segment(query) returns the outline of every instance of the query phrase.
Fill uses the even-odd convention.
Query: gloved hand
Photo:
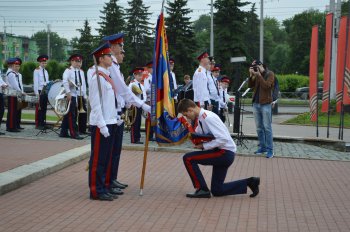
[[[144,111],[148,113],[151,113],[151,106],[147,105],[148,104],[144,104],[141,106]]]
[[[102,126],[104,127],[100,128],[100,131],[102,135],[106,138],[109,136],[110,136],[107,126]]]

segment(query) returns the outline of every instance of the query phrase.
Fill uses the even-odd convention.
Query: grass
[[[285,98],[279,98],[278,101],[279,106],[309,106],[309,101],[307,100],[289,99]],[[252,99],[250,98],[246,98],[242,99],[242,104],[247,105],[251,105],[252,103]],[[319,104],[321,104],[321,101],[319,101]]]
[[[284,122],[284,124],[289,124],[306,125],[310,125],[315,126],[317,122],[312,122],[310,119],[310,114],[308,113],[304,113],[295,117]],[[329,119],[330,128],[331,127],[339,127],[340,115],[339,113],[331,113]],[[328,118],[327,113],[319,113],[319,126],[327,126]],[[350,116],[348,113],[344,115],[344,128],[350,128]]]
[[[22,113],[21,119],[30,120],[35,120],[35,114],[26,113]],[[47,115],[46,118],[47,121],[57,121],[58,119],[58,117],[57,116],[53,116]],[[4,117],[6,120],[7,115],[7,112],[5,112],[4,115],[3,119]]]

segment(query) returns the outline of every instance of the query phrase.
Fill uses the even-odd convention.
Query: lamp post
[[[3,43],[3,47],[4,61],[6,61],[7,50],[7,46],[6,33],[6,20],[4,16],[0,15],[0,17],[2,17],[4,21],[4,30]]]

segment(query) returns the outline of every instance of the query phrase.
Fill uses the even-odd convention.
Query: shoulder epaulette
[[[95,67],[93,66],[92,66],[88,69],[93,69]]]
[[[36,70],[40,70],[40,66],[36,68]]]
[[[71,68],[69,67],[66,69],[71,70]]]
[[[202,116],[204,119],[207,117],[206,113],[203,113]]]
[[[201,72],[201,68],[198,68],[198,72]]]

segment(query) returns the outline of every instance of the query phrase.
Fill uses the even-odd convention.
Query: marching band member
[[[45,68],[47,64],[48,56],[46,55],[41,55],[36,59],[39,63],[39,67],[38,67],[34,70],[33,77],[33,84],[34,92],[39,99],[39,103],[36,104],[35,111],[35,122],[36,128],[41,130],[45,128],[46,120],[47,105],[48,99],[48,95],[47,91],[43,91],[43,89],[49,82],[49,75],[46,69]]]
[[[215,64],[214,58],[212,57],[211,63],[211,67],[210,74],[208,70],[208,84],[210,92],[210,100],[212,107],[212,112],[216,113],[218,116],[219,112],[219,106],[220,96],[218,83],[217,78],[219,76],[220,72],[220,68],[217,66]]]
[[[153,69],[153,61],[151,61],[146,64],[146,70],[148,71],[148,75],[147,78],[144,79],[144,86],[146,93],[147,97],[147,101],[146,101],[150,106],[151,98],[151,93]],[[154,128],[152,125],[150,128],[149,137],[149,141],[155,141],[154,134]],[[148,126],[148,122],[147,121],[150,120],[150,117],[147,117],[146,125],[145,126],[147,127]],[[147,132],[147,128],[146,128],[146,132]]]
[[[193,76],[193,81],[194,101],[195,103],[202,108],[206,109],[210,109],[211,107],[210,102],[209,104],[210,97],[208,83],[207,71],[209,64],[209,56],[207,52],[202,52],[204,53],[200,54],[197,58],[199,62],[199,66],[195,72]]]
[[[219,90],[220,96],[220,103],[219,101],[220,109],[219,116],[223,123],[225,123],[226,119],[225,113],[227,110],[228,109],[227,104],[227,89],[229,85],[230,81],[229,77],[225,75],[220,79],[220,86]]]
[[[109,43],[111,48],[113,65],[109,69],[111,77],[116,87],[117,92],[118,108],[118,115],[120,115],[124,112],[125,102],[126,102],[137,107],[142,107],[143,110],[150,112],[150,107],[137,97],[129,88],[124,81],[124,77],[120,69],[120,64],[123,64],[124,56],[125,52],[123,48],[124,44],[124,35],[125,34],[121,33],[116,34],[104,37],[103,40]],[[122,146],[123,135],[124,127],[124,122],[119,118],[117,129],[115,143],[113,147],[111,166],[110,179],[109,177],[110,182],[111,190],[116,193],[121,194],[121,190],[127,187],[128,185],[119,181],[118,178],[118,173],[119,163]]]
[[[213,140],[195,145],[195,148],[202,150],[200,151],[190,152],[185,154],[182,158],[196,192],[187,194],[186,197],[193,198],[210,198],[212,193],[215,196],[223,196],[228,195],[243,194],[247,193],[247,186],[252,190],[251,198],[257,196],[259,192],[260,177],[252,177],[245,179],[224,183],[228,168],[231,166],[234,160],[236,150],[236,146],[227,128],[215,113],[198,107],[194,102],[188,99],[184,99],[179,103],[178,110],[181,113],[187,118],[193,121],[198,119],[199,125],[195,130],[196,133],[204,134],[205,135],[210,134],[214,136]],[[209,166],[213,166],[211,186],[211,192],[207,185],[198,164]]]
[[[144,87],[141,83],[142,76],[143,74],[144,68],[140,67],[142,68],[135,68],[133,71],[133,76],[135,77],[135,81],[131,83],[130,82],[129,88],[139,97],[141,101],[146,102],[147,98],[146,92]],[[131,134],[130,132],[131,138],[131,143],[139,144],[143,144],[144,143],[140,141],[141,134],[140,136],[141,118],[142,109],[138,107],[136,107],[137,111],[136,118],[134,123],[131,127]]]
[[[173,83],[173,87],[174,93],[176,93],[177,87],[176,75],[175,74],[173,71],[175,63],[175,60],[172,58],[169,59],[170,68],[170,72],[172,77]],[[177,104],[177,94],[174,94],[174,99]],[[176,110],[177,112],[177,109]]]
[[[0,127],[1,129],[1,124],[4,113],[5,107],[3,94],[2,90],[8,87],[8,86],[0,76],[0,89],[1,87],[0,96]],[[4,135],[6,133],[0,132],[0,135]]]
[[[8,63],[9,67],[6,73],[7,79],[8,84],[10,88],[17,91],[23,95],[25,95],[23,89],[22,76],[19,72],[20,66],[22,64],[22,60],[19,58],[11,58],[7,60],[7,65]],[[8,112],[6,125],[7,131],[12,132],[19,132],[22,128],[20,127],[21,115],[21,109],[18,109],[17,105],[18,101],[17,96],[8,96]]]
[[[68,113],[64,117],[61,126],[60,137],[68,137],[68,129],[71,138],[80,140],[84,138],[80,137],[77,131],[76,118],[77,94],[79,91],[79,83],[80,85],[78,74],[79,76],[80,69],[78,65],[82,61],[82,56],[78,54],[74,54],[69,57],[69,59],[71,66],[64,71],[63,76],[63,85],[65,89],[67,100],[70,101],[70,107]]]
[[[87,100],[86,102],[87,96],[87,88],[84,71],[81,69],[83,57],[81,55],[81,60],[76,62],[77,63],[78,83],[79,85],[77,95],[78,106],[76,115],[78,116],[78,130],[80,134],[87,134],[86,130],[87,128],[87,104],[86,106]],[[79,109],[83,109],[82,113]]]
[[[117,112],[116,87],[111,78],[108,68],[112,66],[111,50],[109,44],[105,43],[94,51],[93,54],[97,61],[98,67],[98,73],[96,73],[96,68],[89,85],[90,89],[89,95],[89,99],[91,107],[90,119],[91,131],[91,154],[89,162],[89,178],[90,198],[94,200],[111,201],[114,199],[118,198],[118,195],[111,192],[109,186],[107,185],[109,176],[107,175],[108,169],[108,164],[110,160],[114,142],[116,140],[115,136],[117,127]]]

